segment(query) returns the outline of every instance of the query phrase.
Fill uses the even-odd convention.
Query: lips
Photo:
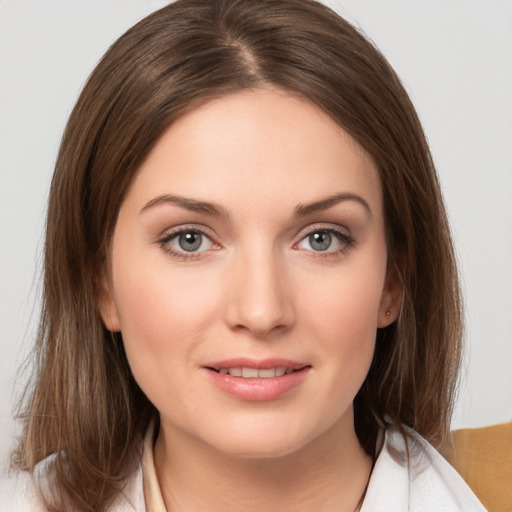
[[[284,395],[303,382],[312,366],[299,362],[281,359],[252,360],[244,358],[239,358],[212,363],[204,366],[212,382],[222,391],[238,399],[260,401],[276,399]]]

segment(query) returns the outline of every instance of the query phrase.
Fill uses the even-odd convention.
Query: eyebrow
[[[142,207],[140,214],[153,207],[165,204],[173,204],[188,210],[195,212],[222,218],[229,219],[229,212],[223,207],[210,202],[169,194],[163,194],[151,200]],[[334,206],[342,202],[349,201],[354,201],[362,205],[371,218],[372,212],[368,202],[360,196],[352,193],[345,192],[340,193],[309,203],[297,205],[294,209],[294,216],[298,218],[325,211]]]
[[[365,199],[358,195],[353,193],[344,192],[332,195],[314,202],[303,204],[299,204],[294,210],[295,217],[304,217],[313,214],[322,212],[342,202],[349,201],[354,201],[362,205],[371,218],[372,212],[370,207]]]
[[[229,218],[229,214],[227,210],[220,206],[213,203],[175,195],[163,194],[151,200],[142,207],[140,214],[153,207],[165,204],[173,204],[193,212],[201,213],[217,217],[225,218]]]

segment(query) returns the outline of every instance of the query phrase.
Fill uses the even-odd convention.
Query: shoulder
[[[416,432],[409,430],[407,440],[397,429],[391,428],[385,433],[384,445],[375,465],[361,512],[430,512],[434,510],[441,512],[485,512],[484,508],[464,481],[458,474],[432,446]]]
[[[20,472],[0,479],[0,512],[47,512],[47,511],[36,489],[33,478],[30,474],[24,472]],[[109,512],[145,512],[144,496],[143,489],[141,468],[139,467],[126,483],[123,493],[117,498],[115,502],[109,510]]]

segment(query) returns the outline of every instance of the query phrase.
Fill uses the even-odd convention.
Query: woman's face
[[[198,442],[231,455],[256,457],[288,454],[333,432],[353,432],[352,401],[365,378],[372,360],[377,327],[387,325],[395,318],[396,294],[386,274],[387,262],[381,189],[376,165],[342,128],[316,106],[278,91],[256,90],[215,99],[182,116],[164,133],[137,174],[120,209],[112,245],[110,282],[100,309],[107,328],[121,331],[131,369],[140,387],[160,412],[162,429],[181,443]]]

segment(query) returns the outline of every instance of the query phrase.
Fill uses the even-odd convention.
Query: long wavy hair
[[[42,312],[34,359],[34,377],[22,400],[20,417],[25,429],[14,458],[18,468],[30,472],[49,455],[47,488],[54,511],[68,509],[101,512],[107,510],[138,463],[140,440],[157,412],[133,379],[124,351],[121,334],[111,334],[102,323],[98,308],[99,286],[120,205],[141,164],[170,123],[202,101],[236,92],[270,85],[314,103],[335,120],[362,146],[378,165],[383,193],[389,265],[400,278],[403,290],[401,313],[394,324],[378,331],[374,358],[368,375],[354,402],[356,433],[368,454],[374,450],[376,431],[392,423],[413,428],[436,445],[449,427],[460,360],[462,331],[459,283],[449,227],[436,172],[418,116],[398,77],[381,53],[355,28],[324,5],[310,0],[178,0],[139,22],[112,45],[89,78],[71,114],[62,141],[51,186],[47,218]]]

